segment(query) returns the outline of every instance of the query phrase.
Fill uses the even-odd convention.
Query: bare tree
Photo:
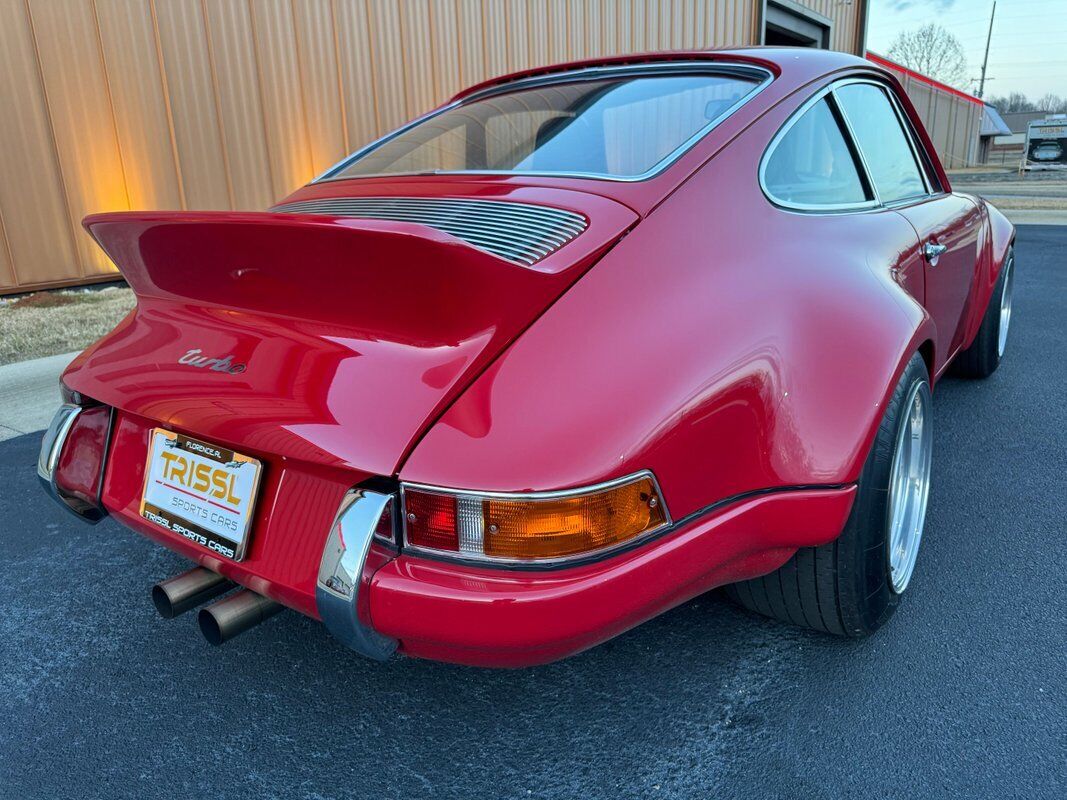
[[[1067,99],[1051,93],[1047,93],[1041,97],[1036,102],[1036,110],[1043,111],[1050,113],[1061,113],[1067,111]]]
[[[1067,98],[1051,93],[1045,94],[1035,102],[1030,100],[1026,95],[1020,92],[1013,92],[1006,96],[993,97],[988,100],[989,104],[993,106],[1002,113],[1030,112],[1039,111],[1049,113],[1067,113]]]
[[[889,58],[900,64],[941,82],[958,87],[965,85],[967,64],[964,51],[959,41],[943,27],[935,23],[930,23],[917,29],[899,34],[890,47],[887,54]]]
[[[1011,92],[1009,95],[989,98],[988,103],[993,106],[1001,113],[1012,113],[1033,111],[1038,110],[1025,94],[1018,92]]]

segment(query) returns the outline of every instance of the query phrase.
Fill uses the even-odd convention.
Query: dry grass
[[[135,305],[134,294],[127,288],[110,287],[94,291],[78,290],[40,292],[5,301],[0,301],[0,364],[4,364],[79,350],[111,330]]]

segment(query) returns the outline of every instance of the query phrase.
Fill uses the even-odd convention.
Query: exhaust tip
[[[182,574],[160,582],[152,586],[151,595],[152,601],[160,616],[166,619],[171,619],[191,609],[201,605],[233,588],[234,584],[219,574],[202,567],[196,567]]]
[[[198,625],[202,634],[207,642],[211,645],[217,647],[222,645],[225,640],[218,621],[212,613],[207,609],[202,609],[198,614]]]
[[[257,625],[283,610],[284,606],[251,590],[245,589],[200,610],[198,614],[198,625],[206,641],[213,646],[218,646]]]
[[[159,584],[152,586],[151,595],[152,601],[160,616],[166,619],[173,619],[177,614],[165,589]]]

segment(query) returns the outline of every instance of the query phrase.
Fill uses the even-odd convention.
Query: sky
[[[1004,96],[1015,90],[1035,99],[1049,92],[1062,96],[1067,95],[1067,0],[997,0],[986,80],[985,97]],[[968,76],[974,80],[969,86],[959,87],[972,92],[977,89],[993,0],[870,0],[867,46],[869,50],[885,55],[898,33],[912,30],[930,22],[937,22],[958,38],[968,58]]]

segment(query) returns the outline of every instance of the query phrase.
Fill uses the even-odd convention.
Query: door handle
[[[923,254],[926,260],[932,267],[937,265],[939,257],[947,250],[947,246],[934,243],[935,242],[927,242],[923,248]]]

